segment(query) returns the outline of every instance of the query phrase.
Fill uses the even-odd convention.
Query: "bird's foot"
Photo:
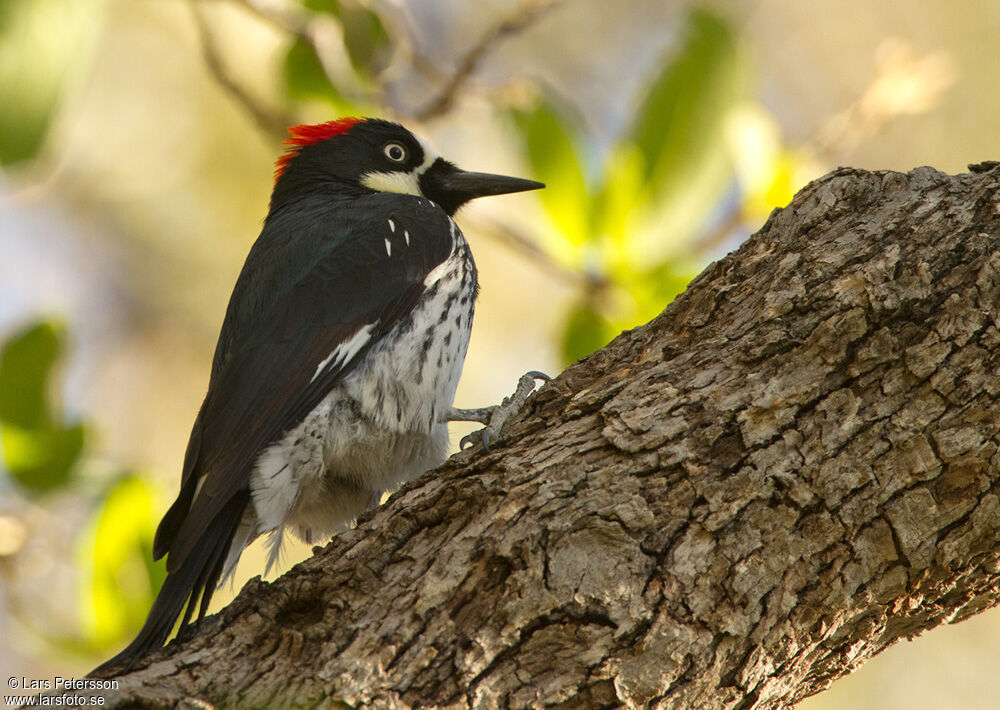
[[[462,409],[452,408],[447,415],[447,421],[474,421],[487,425],[482,429],[471,433],[463,437],[460,442],[460,449],[474,446],[477,442],[482,443],[484,450],[488,452],[490,448],[490,442],[498,437],[504,424],[510,417],[521,409],[530,394],[535,391],[536,381],[548,382],[550,377],[538,371],[531,371],[520,377],[515,393],[504,398],[501,404],[475,409]]]

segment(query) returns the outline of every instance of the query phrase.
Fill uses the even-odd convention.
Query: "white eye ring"
[[[400,143],[394,142],[390,142],[384,146],[383,151],[387,158],[393,162],[400,163],[404,162],[407,156],[406,149]]]

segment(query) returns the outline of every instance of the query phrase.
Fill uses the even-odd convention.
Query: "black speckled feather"
[[[249,477],[254,461],[261,451],[304,417],[414,305],[425,291],[424,278],[448,257],[453,245],[450,217],[427,200],[400,194],[378,193],[351,198],[331,210],[329,201],[311,200],[269,218],[246,263],[234,289],[216,353],[208,392],[193,428],[185,461],[181,492],[159,526],[154,545],[155,558],[167,555],[168,579],[139,637],[119,655],[126,657],[163,643],[188,598],[192,598],[186,618],[201,593],[203,615],[242,511],[249,498]],[[313,380],[318,364],[363,326],[378,323],[367,345],[339,368],[328,368]],[[289,221],[307,226],[279,241],[273,236],[286,233]],[[395,246],[388,254],[385,239]]]
[[[101,674],[132,664],[165,641],[186,603],[182,625],[206,612],[216,585],[253,538],[269,532],[272,547],[268,565],[276,561],[285,528],[303,540],[329,535],[378,499],[378,495],[444,461],[449,436],[444,418],[451,409],[469,339],[478,283],[471,251],[450,216],[470,199],[540,188],[541,183],[505,176],[463,171],[441,157],[402,126],[384,120],[351,118],[292,128],[289,152],[280,159],[268,217],[234,288],[216,347],[208,391],[192,430],[185,457],[180,492],[158,527],[153,552],[156,559],[166,556],[168,576],[138,637],[121,653],[94,671]]]

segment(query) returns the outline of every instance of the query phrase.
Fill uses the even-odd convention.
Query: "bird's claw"
[[[520,378],[515,392],[509,396],[504,398],[501,404],[475,411],[481,415],[472,420],[481,421],[487,424],[484,428],[466,435],[459,442],[460,450],[473,447],[477,442],[482,444],[485,452],[489,453],[491,441],[498,437],[504,424],[510,417],[521,409],[529,396],[535,391],[536,381],[548,382],[552,379],[547,375],[539,371],[530,371]],[[461,410],[467,414],[471,410]]]
[[[460,441],[460,450],[465,450],[474,447],[477,442],[482,444],[485,452],[489,453],[489,443],[492,439],[491,431],[489,427],[484,428],[470,433],[464,436]]]

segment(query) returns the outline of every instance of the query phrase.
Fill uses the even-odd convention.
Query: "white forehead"
[[[436,150],[425,140],[417,135],[416,140],[420,145],[424,155],[424,159],[420,166],[417,167],[415,171],[418,175],[422,175],[434,162],[439,156]]]

